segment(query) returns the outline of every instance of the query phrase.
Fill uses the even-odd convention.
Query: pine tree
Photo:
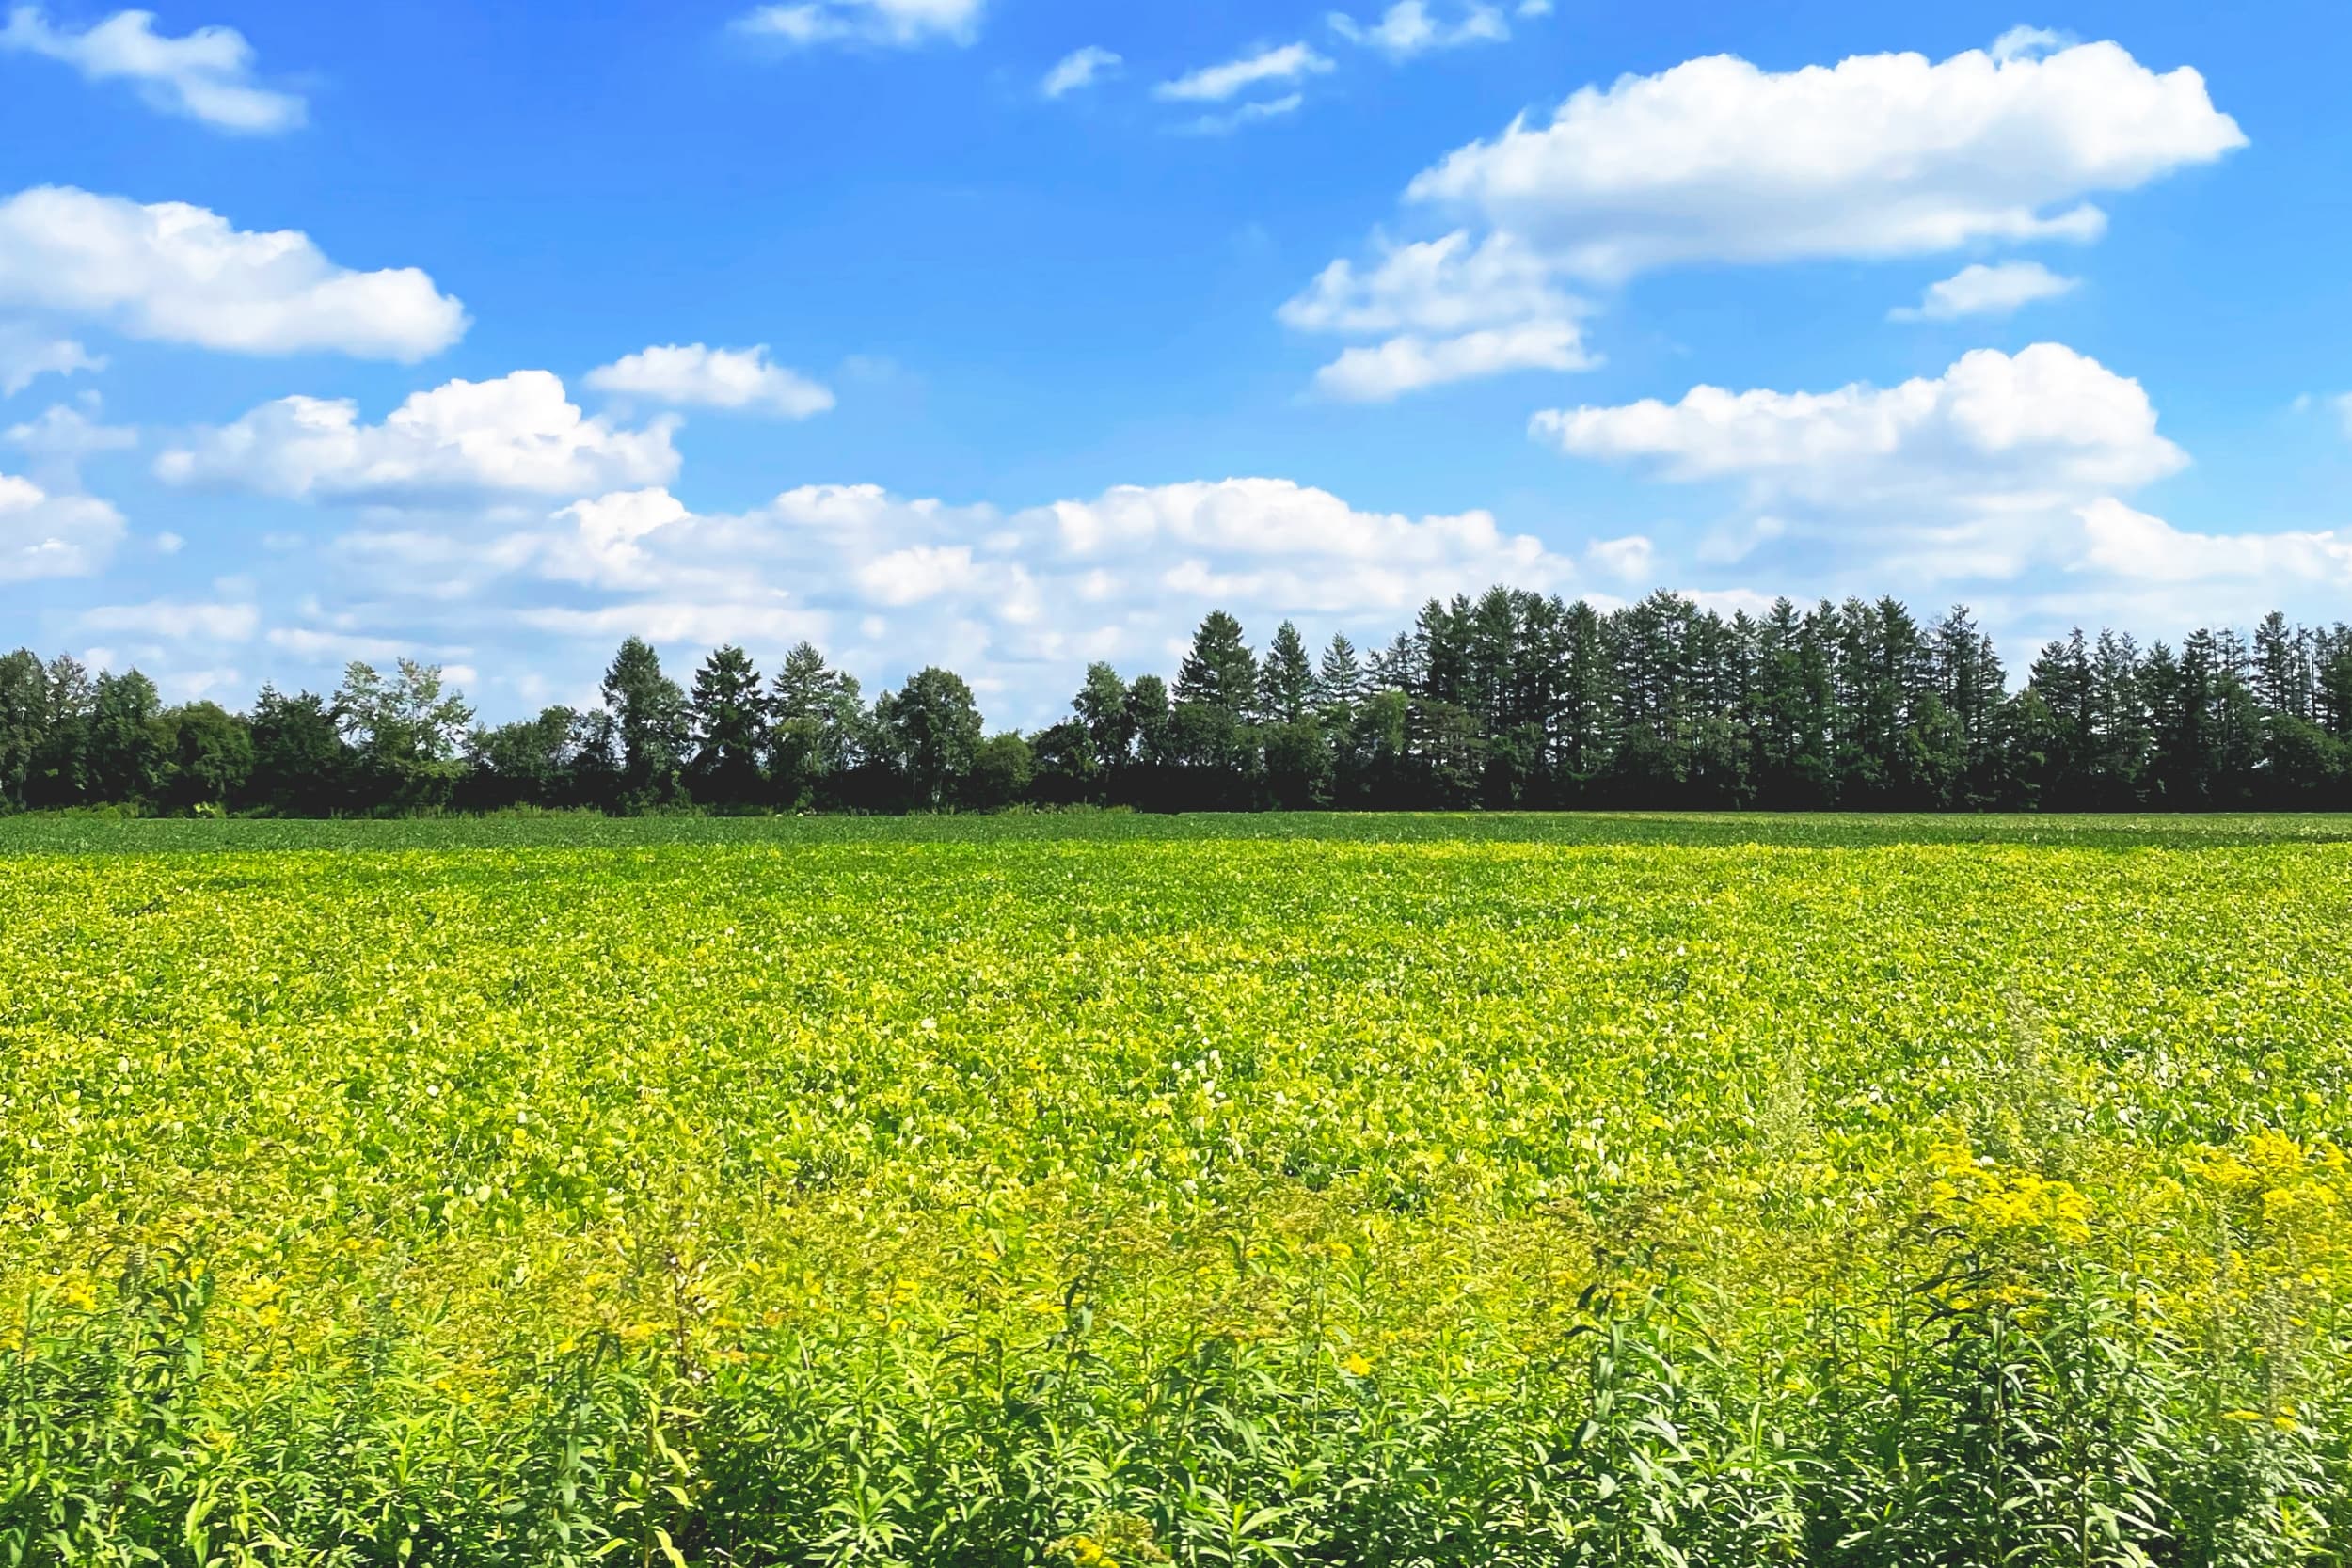
[[[1334,633],[1323,655],[1317,670],[1313,696],[1315,709],[1332,722],[1343,723],[1363,698],[1364,670],[1353,642],[1343,633]]]
[[[1268,723],[1290,724],[1302,722],[1309,714],[1313,700],[1315,674],[1304,641],[1294,623],[1284,620],[1273,637],[1260,673],[1256,712]]]
[[[1223,610],[1214,610],[1200,623],[1190,649],[1181,665],[1173,697],[1178,705],[1195,705],[1216,710],[1237,723],[1252,712],[1257,699],[1257,664],[1245,641],[1241,623]]]
[[[740,646],[730,644],[712,651],[696,672],[689,705],[690,728],[695,749],[693,767],[697,797],[713,803],[746,804],[759,792],[761,764],[771,749],[769,709],[761,675],[748,654]]]

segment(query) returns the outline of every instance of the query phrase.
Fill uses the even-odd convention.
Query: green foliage
[[[312,823],[11,819],[0,845],[0,1561],[99,1563],[1195,1564],[2323,1564],[2352,1542],[2352,1080],[2351,823],[2343,818],[1152,817],[1083,814],[988,818]]]

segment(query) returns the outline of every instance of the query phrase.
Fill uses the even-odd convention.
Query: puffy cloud
[[[200,431],[184,446],[167,451],[156,465],[159,476],[173,483],[230,486],[296,499],[393,499],[503,491],[550,495],[582,495],[620,485],[663,483],[675,476],[680,462],[671,441],[675,420],[664,418],[634,431],[583,416],[553,373],[522,370],[501,379],[478,383],[457,380],[411,396],[380,425],[363,425],[355,402],[294,396],[262,405],[229,426]]]
[[[260,611],[252,603],[222,602],[183,602],[158,600],[142,604],[97,607],[83,613],[78,622],[84,629],[102,634],[125,634],[174,641],[241,642],[250,641],[259,630]]]
[[[743,515],[698,514],[659,486],[596,496],[510,531],[355,533],[340,552],[363,569],[372,599],[406,592],[427,602],[420,615],[453,616],[452,594],[505,603],[501,616],[538,634],[598,641],[631,633],[704,647],[738,640],[772,653],[800,637],[846,639],[829,651],[873,676],[936,659],[1003,686],[1024,722],[1049,718],[1090,657],[1161,665],[1163,650],[1214,604],[1231,608],[1265,630],[1280,616],[1402,618],[1432,593],[1470,592],[1504,580],[1538,588],[1569,582],[1578,565],[1530,537],[1506,534],[1486,513],[1415,517],[1362,511],[1324,490],[1267,478],[1132,487],[1014,512],[902,497],[872,485],[803,485]]]
[[[2163,525],[2131,511],[2117,498],[2180,470],[2187,456],[2157,432],[2156,413],[2139,384],[2058,344],[2041,343],[2011,356],[1986,349],[1965,355],[1944,373],[1882,388],[1857,383],[1824,394],[1697,387],[1679,400],[1537,414],[1532,433],[1578,457],[1640,463],[1672,483],[1735,482],[1743,488],[1746,520],[1720,525],[1699,545],[1698,560],[1718,564],[1753,560],[1768,548],[1817,582],[1876,591],[1943,593],[1965,579],[2020,580],[2036,568],[2116,576],[2146,575],[2126,565],[2132,553]],[[2201,555],[2185,534],[2149,557],[2196,562],[2199,573],[2222,558],[2223,544]]]
[[[102,569],[124,532],[123,519],[112,505],[96,498],[73,494],[54,495],[28,480],[0,472],[0,582],[88,576]]]
[[[1459,148],[1410,182],[1406,201],[1455,230],[1437,242],[1454,309],[1489,327],[1574,319],[1545,297],[1570,284],[1613,284],[1666,265],[1929,255],[1973,245],[2098,238],[2106,219],[2091,197],[2133,188],[2246,145],[2236,122],[2215,107],[2197,71],[2152,71],[2113,42],[2061,47],[2013,38],[1999,52],[1969,51],[1934,64],[1915,54],[1854,56],[1834,65],[1775,73],[1731,56],[1709,57],[1576,92],[1543,123],[1519,118],[1496,137]],[[1923,310],[1991,310],[2062,282],[2043,269],[1973,268],[1931,292]],[[1351,263],[1340,262],[1283,311],[1292,322],[1333,290],[1361,284]],[[1517,369],[1521,358],[1463,352],[1465,365]],[[1375,277],[1412,260],[1412,246],[1390,252],[1368,275]]]
[[[2220,535],[2188,532],[2108,497],[2083,507],[2080,516],[2086,545],[2078,567],[2145,582],[2180,584],[2249,579],[2337,590],[2352,587],[2352,532],[2344,530]]]
[[[1900,321],[1944,321],[1974,316],[2009,314],[2027,304],[2065,294],[2079,286],[2080,279],[2058,275],[2037,261],[2013,261],[1995,264],[1972,263],[1953,277],[1930,285],[1917,308],[1899,308],[1889,312],[1890,319]]]
[[[79,32],[53,28],[40,6],[16,6],[0,30],[0,49],[33,53],[67,63],[90,81],[132,81],[151,106],[231,132],[267,134],[289,130],[303,124],[307,106],[300,96],[259,87],[253,80],[254,52],[241,34],[225,26],[207,26],[177,39],[156,33],[152,12],[127,9]]]
[[[1384,402],[1423,388],[1519,370],[1574,371],[1588,368],[1597,361],[1583,347],[1581,329],[1574,321],[1553,320],[1481,329],[1448,339],[1433,340],[1413,334],[1399,335],[1377,345],[1352,347],[1317,372],[1314,385],[1326,395],[1347,402]]]
[[[797,0],[760,7],[735,21],[737,31],[801,47],[827,43],[847,42],[907,48],[937,40],[968,45],[977,38],[987,0]]]
[[[1376,23],[1365,26],[1344,13],[1332,13],[1328,20],[1333,31],[1352,42],[1378,49],[1394,59],[1406,59],[1426,52],[1485,42],[1506,41],[1510,36],[1509,25],[1500,8],[1485,0],[1464,0],[1454,8],[1451,23],[1433,13],[1428,0],[1396,0]]]
[[[1117,72],[1124,65],[1121,55],[1103,47],[1089,45],[1071,53],[1055,65],[1041,83],[1040,93],[1048,100],[1057,100],[1073,92],[1090,87],[1106,76]]]
[[[1307,76],[1327,73],[1336,69],[1333,62],[1302,41],[1277,47],[1271,47],[1162,83],[1153,90],[1156,97],[1169,102],[1224,103],[1248,88],[1267,84],[1297,82]]]
[[[764,412],[788,419],[803,419],[833,409],[836,402],[831,389],[770,360],[766,344],[744,350],[713,349],[697,344],[651,347],[588,372],[584,382],[593,389],[679,405]]]
[[[252,354],[326,352],[406,362],[422,358],[455,342],[469,324],[460,302],[438,293],[429,276],[414,268],[361,273],[333,264],[304,233],[240,231],[211,211],[183,203],[142,204],[67,187],[37,187],[0,201],[0,303],[96,318],[133,337]]]
[[[1283,323],[1300,331],[1391,336],[1379,344],[1350,349],[1319,372],[1316,385],[1325,394],[1355,401],[1384,401],[1419,388],[1519,369],[1579,370],[1597,362],[1584,349],[1579,318],[1586,307],[1559,289],[1543,261],[1503,235],[1474,244],[1466,230],[1438,240],[1387,248],[1376,266],[1360,271],[1347,260],[1337,261],[1279,312]]]
[[[2041,342],[2012,356],[1990,349],[1968,353],[1938,378],[1917,378],[1885,389],[1856,383],[1828,393],[1740,392],[1701,385],[1672,405],[1654,399],[1621,406],[1547,411],[1534,416],[1532,431],[1574,456],[1650,462],[1674,481],[1740,479],[1759,497],[1792,497],[1837,508],[1879,507],[1895,499],[1963,503],[1993,497],[2080,496],[2102,489],[2136,487],[2178,470],[2187,458],[2156,431],[2156,413],[2140,385],[2062,345]]]
[[[1998,60],[1974,50],[1935,64],[1915,54],[1854,56],[1832,67],[1774,73],[1724,55],[1575,93],[1542,128],[1518,120],[1498,138],[1459,149],[1411,182],[1409,200],[1472,213],[1537,245],[1573,275],[1610,281],[1674,262],[1927,254],[1975,242],[2095,238],[2105,222],[2089,195],[2135,188],[2186,166],[2214,161],[2247,141],[2234,120],[2214,107],[2201,76],[2187,66],[2159,75],[2110,42]]]
[[[68,375],[83,371],[97,372],[105,369],[105,357],[90,356],[78,341],[45,337],[17,324],[0,324],[0,397],[10,397],[24,390],[39,376],[47,373]]]

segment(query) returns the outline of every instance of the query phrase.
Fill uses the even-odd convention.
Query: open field
[[[2352,1550],[2352,819],[1494,816],[313,824],[0,821],[0,1562],[1258,1563],[2329,1563]]]

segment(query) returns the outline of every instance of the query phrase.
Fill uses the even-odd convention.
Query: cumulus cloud
[[[2122,506],[2118,498],[2181,470],[2187,455],[2158,432],[2156,412],[2140,385],[2062,345],[2042,342],[2011,356],[1986,349],[1965,355],[1943,373],[1882,388],[1859,383],[1820,394],[1697,387],[1679,400],[1540,412],[1531,423],[1534,436],[1577,457],[1635,464],[1672,483],[1736,483],[1749,517],[1716,529],[1700,554],[1719,562],[1748,559],[1766,546],[1839,578],[1938,593],[1961,579],[2016,580],[2032,568],[2110,571],[2119,553],[2099,546],[2095,525]]]
[[[1271,84],[1291,84],[1309,76],[1328,73],[1337,68],[1333,62],[1302,41],[1264,49],[1164,82],[1154,88],[1154,95],[1165,101],[1184,103],[1225,103],[1251,87]]]
[[[2179,531],[2162,519],[2136,510],[2110,497],[2089,503],[2080,514],[2087,545],[2078,566],[2138,581],[2179,584],[2244,580],[2319,586],[2338,590],[2352,586],[2352,532],[2345,530],[2241,534],[2207,534]]]
[[[1882,259],[2026,241],[2092,241],[2105,231],[2106,214],[2091,198],[2132,189],[2246,145],[2236,122],[2215,107],[2196,70],[2151,71],[2112,42],[2060,46],[2011,39],[2001,51],[1969,51],[1937,63],[1914,54],[1852,56],[1835,65],[1775,73],[1731,56],[1715,56],[1578,91],[1545,120],[1517,119],[1499,135],[1457,149],[1409,182],[1406,207],[1444,224],[1445,293],[1487,328],[1557,323],[1577,319],[1556,302],[1567,288],[1616,285],[1643,273],[1677,264],[1765,263],[1827,258]],[[2065,281],[2042,269],[1981,267],[1939,284],[1920,311],[1983,312],[2042,297]],[[1400,266],[1415,247],[1393,248],[1369,270],[1341,261],[1283,311],[1294,326],[1327,294]],[[1519,368],[1518,356],[1481,356],[1463,349],[1465,367]]]
[[[183,203],[142,204],[67,187],[37,187],[0,200],[0,304],[85,316],[134,337],[250,354],[326,352],[406,362],[422,358],[455,342],[469,325],[460,302],[439,293],[427,274],[413,268],[359,273],[335,264],[302,232],[246,232],[209,210]]]
[[[1917,308],[1899,308],[1889,312],[1890,319],[1900,321],[1945,321],[1975,316],[2011,314],[2025,305],[2066,294],[2079,286],[2080,279],[2058,275],[2037,261],[2013,261],[1995,264],[1973,263],[1952,277],[1930,285]]]
[[[1012,511],[910,498],[869,485],[802,485],[743,514],[698,514],[660,485],[592,496],[503,532],[354,532],[336,553],[362,570],[379,600],[397,584],[446,617],[454,594],[508,606],[501,615],[539,634],[599,641],[632,633],[699,647],[742,640],[770,656],[805,636],[869,675],[939,660],[1010,693],[1020,721],[1043,721],[1095,657],[1159,669],[1164,650],[1215,604],[1235,610],[1263,631],[1286,614],[1335,625],[1403,619],[1431,593],[1472,592],[1502,580],[1540,588],[1569,583],[1579,565],[1481,512],[1420,517],[1364,511],[1324,490],[1270,478],[1115,488],[1086,498]]]
[[[0,582],[90,576],[102,569],[123,535],[124,520],[112,505],[96,498],[73,494],[55,495],[25,478],[0,473]]]
[[[739,32],[801,47],[830,43],[856,43],[905,48],[935,41],[968,44],[977,38],[986,0],[797,0],[793,3],[762,6],[738,19],[733,26]]]
[[[832,409],[836,402],[831,389],[769,359],[767,344],[744,350],[713,349],[697,344],[651,347],[588,372],[584,382],[594,389],[676,405],[762,412],[792,420],[805,419]]]
[[[36,54],[71,65],[89,81],[129,81],[152,107],[230,132],[271,135],[302,125],[307,108],[301,96],[260,87],[254,80],[254,52],[242,35],[228,26],[205,26],[179,39],[157,34],[153,13],[128,9],[78,32],[54,27],[40,5],[14,7],[0,32],[0,49]]]
[[[78,372],[100,372],[106,367],[105,357],[90,355],[78,341],[43,336],[22,325],[0,323],[0,397],[11,397],[24,390],[41,374],[70,375]]]
[[[2137,487],[2180,469],[2186,455],[2156,431],[2156,413],[2140,385],[2060,344],[2041,342],[2012,356],[1989,349],[1971,352],[1936,378],[1916,378],[1885,389],[1857,383],[1823,394],[1696,387],[1672,405],[1654,399],[1625,405],[1546,411],[1534,416],[1533,432],[1574,456],[1645,463],[1674,481],[1742,480],[1759,499],[1797,498],[1821,506],[1880,508],[1891,501],[2078,497],[2103,489]]]
[[[2201,74],[2188,67],[2155,73],[2111,42],[1999,59],[1974,50],[1935,64],[1915,54],[1852,56],[1832,67],[1774,73],[1732,56],[1713,56],[1572,95],[1542,127],[1519,119],[1496,138],[1460,148],[1412,182],[1407,199],[1441,210],[1467,212],[1536,245],[1573,276],[1612,281],[1673,263],[1926,254],[1978,242],[2095,238],[2105,217],[2087,197],[2135,188],[2187,166],[2211,162],[2247,143],[2234,119],[2215,108]]]
[[[1090,45],[1079,49],[1063,57],[1045,75],[1039,90],[1047,100],[1057,100],[1071,93],[1089,87],[1107,76],[1115,73],[1124,65],[1121,55],[1103,47]]]
[[[521,371],[490,382],[455,381],[411,396],[380,425],[362,424],[355,402],[295,396],[262,404],[230,425],[198,431],[185,445],[167,450],[158,461],[157,474],[169,483],[231,487],[294,499],[349,499],[421,498],[499,491],[548,495],[582,495],[620,485],[667,483],[679,468],[670,417],[633,430],[582,416],[557,376],[544,371]]]
[[[1520,369],[1580,370],[1597,362],[1585,349],[1580,321],[1586,306],[1559,288],[1545,261],[1505,235],[1474,244],[1467,230],[1438,240],[1386,248],[1377,264],[1363,270],[1344,259],[1332,262],[1310,288],[1281,307],[1279,317],[1296,331],[1389,337],[1379,344],[1351,348],[1318,372],[1315,385],[1326,394],[1354,401],[1385,401],[1423,388]]]
[[[1375,24],[1361,24],[1346,13],[1333,12],[1327,20],[1334,32],[1348,41],[1378,50],[1401,61],[1427,52],[1486,42],[1506,41],[1510,36],[1509,24],[1499,7],[1485,0],[1463,0],[1448,12],[1434,12],[1429,0],[1396,0]]]

